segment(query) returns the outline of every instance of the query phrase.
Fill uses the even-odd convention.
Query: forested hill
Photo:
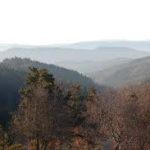
[[[134,85],[150,82],[150,57],[142,57],[144,58],[135,59],[131,61],[117,65],[112,66],[100,71],[95,73],[96,74],[91,75],[94,81],[102,85],[114,87],[119,87],[129,85]]]
[[[50,73],[54,75],[56,79],[65,83],[71,84],[69,83],[76,84],[81,84],[83,86],[87,87],[91,86],[95,86],[94,82],[89,78],[75,71],[71,70],[56,66],[56,65],[41,63],[37,61],[32,61],[29,59],[23,59],[15,57],[16,58],[6,59],[0,64],[2,66],[3,66],[8,69],[12,69],[16,71],[23,72],[21,71],[25,72],[29,70],[27,69],[30,67],[34,67],[42,69],[47,69],[49,72]]]
[[[19,99],[19,90],[23,85],[28,69],[28,67],[32,67],[43,68],[47,69],[49,72],[50,73],[52,73],[56,79],[62,82],[67,85],[70,84],[79,84],[84,87],[96,86],[95,85],[95,83],[90,79],[89,78],[82,75],[75,71],[68,70],[54,65],[50,65],[42,63],[40,63],[36,61],[32,61],[28,59],[14,58],[10,59],[7,59],[0,63],[0,120],[2,120],[5,122],[0,122],[0,123],[4,123],[8,121],[9,117],[9,113],[15,110],[17,104]]]

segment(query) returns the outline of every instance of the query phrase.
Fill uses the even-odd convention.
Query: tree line
[[[62,85],[58,84],[52,74],[49,74],[47,70],[44,69],[30,68],[24,88],[21,89],[20,96],[20,102],[17,111],[13,113],[9,129],[5,130],[1,127],[0,134],[0,148],[4,150],[7,149],[12,150],[16,149],[21,150],[21,149],[34,150],[102,150],[107,146],[115,150],[145,150],[149,148],[150,144],[150,85],[148,84],[138,86],[128,87],[116,90],[108,89],[97,92],[94,88],[90,88],[87,92],[83,92],[82,88],[78,85],[74,85],[67,88]]]

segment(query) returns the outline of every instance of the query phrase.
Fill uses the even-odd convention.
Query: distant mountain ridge
[[[116,65],[110,67],[95,73],[90,76],[92,77],[94,81],[98,83],[106,86],[117,87],[125,86],[126,85],[141,84],[145,82],[149,82],[150,80],[150,57],[143,57],[145,58],[141,58],[133,60],[124,64]]]
[[[123,58],[132,59],[148,56],[149,55],[150,57],[150,52],[140,51],[131,48],[125,47],[111,47],[107,46],[103,47],[98,47],[94,49],[79,49],[60,47],[52,47],[44,46],[30,47],[24,46],[26,47],[9,48],[8,50],[0,52],[0,61],[1,61],[7,58],[17,57],[26,58],[30,58],[30,59],[45,63],[58,65],[58,66],[67,68],[73,70],[75,70],[86,75],[92,72],[98,71],[100,67],[101,68],[104,68],[105,64],[105,62],[115,59]]]
[[[0,52],[0,60],[4,60],[6,58],[18,57],[25,58],[30,58],[41,62],[50,63],[54,63],[60,61],[103,61],[118,58],[122,57],[129,58],[136,58],[145,56],[150,55],[150,53],[146,52],[138,51],[137,50],[125,47],[99,47],[95,49],[91,50],[86,49],[71,49],[67,48],[51,47],[36,47],[30,48],[18,47],[16,48],[11,48],[5,51]]]
[[[41,62],[50,64],[54,64],[58,66],[77,71],[85,75],[88,75],[94,72],[96,72],[105,69],[108,65],[109,63],[111,67],[111,61],[113,64],[115,59],[116,59],[116,63],[120,63],[119,59],[124,58],[129,60],[132,59],[142,58],[143,57],[150,56],[150,50],[149,53],[150,47],[150,41],[95,41],[91,42],[83,42],[71,44],[62,44],[39,46],[30,45],[4,44],[0,44],[0,61],[1,61],[7,58],[19,57],[24,58],[28,58]]]
[[[150,51],[150,40],[142,41],[133,41],[117,40],[109,40],[105,41],[91,41],[79,42],[72,44],[71,44],[67,47],[71,48],[80,49],[94,49],[100,47],[126,47],[138,50],[146,51]]]

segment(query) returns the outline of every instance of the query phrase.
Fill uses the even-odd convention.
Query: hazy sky
[[[43,44],[64,43],[81,41],[102,40],[141,40],[150,39],[150,0],[0,0],[0,43],[9,43],[32,44]]]

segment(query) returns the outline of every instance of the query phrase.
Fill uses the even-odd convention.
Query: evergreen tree
[[[28,141],[35,140],[36,142],[36,148],[37,150],[42,149],[46,149],[48,143],[51,138],[55,135],[56,115],[57,104],[58,98],[55,94],[56,87],[55,84],[53,76],[50,74],[45,70],[39,70],[36,68],[30,68],[30,71],[28,75],[26,84],[25,88],[22,89],[21,94],[21,102],[19,106],[18,111],[14,114],[13,119],[13,130],[14,130],[16,134],[24,135],[24,136],[27,140]]]

